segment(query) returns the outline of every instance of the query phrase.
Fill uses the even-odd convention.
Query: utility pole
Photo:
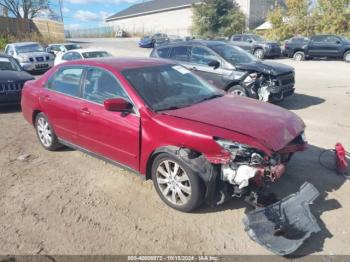
[[[63,10],[62,12],[63,6],[63,0],[58,0],[59,4],[60,15],[61,17],[61,22],[64,23],[63,16]]]

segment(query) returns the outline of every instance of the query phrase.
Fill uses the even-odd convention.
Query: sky
[[[143,1],[141,0],[62,0],[63,4],[63,17],[66,29],[90,28],[104,26],[105,24],[105,18],[118,12],[128,7],[133,4],[138,3]],[[58,10],[58,0],[52,0],[51,2],[53,10],[54,9],[56,13]]]

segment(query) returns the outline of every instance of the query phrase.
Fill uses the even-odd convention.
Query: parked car
[[[54,64],[54,57],[52,54],[45,52],[43,47],[39,43],[33,42],[25,42],[21,43],[14,43],[6,45],[5,49],[5,53],[15,58],[20,64],[22,68],[26,71],[45,71],[51,68]]]
[[[252,55],[242,49],[231,44],[217,41],[188,41],[162,46],[153,50],[150,57],[157,57],[176,61],[213,84],[218,88],[235,95],[246,96],[264,101],[280,101],[294,93],[295,77],[295,73],[293,68],[289,66],[274,62],[261,61]]]
[[[107,57],[111,57],[112,55],[106,51],[95,49],[78,49],[70,51],[69,51],[65,53],[59,53],[56,57],[55,61],[55,65],[57,65],[68,61],[81,60],[96,58]]]
[[[342,36],[332,35],[316,35],[299,42],[292,45],[287,48],[286,55],[289,57],[293,57],[295,60],[300,61],[307,59],[318,58],[324,57],[327,58],[331,58],[342,59],[346,62],[350,62],[350,39]]]
[[[22,89],[25,82],[29,80],[35,79],[30,74],[23,70],[17,60],[10,56],[4,54],[0,54],[0,105],[19,104],[21,96]]]
[[[295,49],[308,43],[309,39],[309,38],[301,36],[297,36],[299,37],[293,37],[284,41],[281,48],[282,48],[282,55],[289,57],[293,57]]]
[[[248,194],[256,186],[263,188],[265,184],[276,180],[282,176],[289,160],[295,152],[304,150],[307,145],[304,135],[305,126],[302,120],[293,113],[274,105],[236,96],[226,95],[182,66],[160,59],[107,58],[75,61],[62,64],[49,71],[38,80],[27,82],[24,87],[21,105],[24,117],[29,123],[34,125],[39,141],[46,150],[53,151],[64,145],[84,151],[133,171],[146,179],[152,179],[157,192],[162,200],[172,208],[182,211],[191,211],[200,206],[203,201],[222,203],[224,196],[243,195]]]
[[[260,36],[251,34],[243,34],[241,35],[233,35],[230,39],[233,44],[251,53],[255,56],[260,59],[263,59],[269,57],[280,57],[281,55],[281,49],[279,43],[265,40],[265,39]]]
[[[80,45],[72,43],[65,43],[63,44],[51,44],[46,48],[46,52],[50,53],[56,56],[59,53],[64,53],[71,50],[81,49],[82,48]]]
[[[161,33],[157,33],[152,36],[144,36],[139,42],[139,47],[146,48],[152,48],[155,46],[161,45],[162,44],[167,43],[170,41],[168,36],[165,34]]]

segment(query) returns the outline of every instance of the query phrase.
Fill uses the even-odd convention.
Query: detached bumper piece
[[[312,233],[316,233],[321,230],[315,218],[311,212],[309,206],[319,195],[318,190],[310,183],[303,184],[298,192],[287,197],[282,200],[264,208],[257,209],[247,214],[243,221],[250,238],[274,253],[280,255],[286,255],[294,253]]]

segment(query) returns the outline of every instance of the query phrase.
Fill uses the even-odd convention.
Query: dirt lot
[[[164,205],[156,194],[151,182],[144,182],[133,174],[79,152],[67,149],[53,153],[45,151],[38,143],[33,128],[25,122],[19,108],[0,108],[0,254],[262,254],[270,253],[248,238],[241,221],[249,207],[240,200],[233,200],[219,208],[204,207],[194,214],[184,214],[173,210]],[[336,142],[341,141],[350,150],[350,65],[339,61],[310,61],[298,63],[288,60],[278,60],[280,62],[293,65],[296,69],[297,79],[297,94],[279,105],[293,111],[303,118],[307,126],[307,135],[311,148],[306,152],[300,153],[293,158],[286,175],[272,188],[282,196],[295,192],[304,181],[312,182],[323,194],[314,205],[313,210],[322,228],[322,232],[312,236],[306,244],[298,253],[305,255],[312,254],[350,254],[350,183],[340,176],[321,167],[318,162],[319,153],[324,149],[333,148]],[[116,55],[129,55],[146,56],[150,51],[137,48],[134,40],[89,40],[89,45],[108,49]],[[16,159],[23,154],[30,154],[29,158],[23,161]],[[324,160],[331,161],[332,155],[326,155]]]

